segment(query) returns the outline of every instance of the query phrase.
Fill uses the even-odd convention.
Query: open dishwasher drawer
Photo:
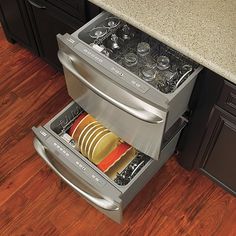
[[[76,103],[72,102],[43,127],[33,128],[36,137],[34,141],[35,149],[42,158],[51,168],[59,176],[71,187],[91,204],[109,217],[118,222],[121,222],[124,209],[128,204],[153,176],[168,159],[173,154],[180,132],[185,125],[184,121],[180,119],[175,123],[163,137],[162,147],[158,161],[151,158],[137,150],[133,154],[133,159],[124,163],[127,163],[123,167],[123,172],[110,174],[112,168],[117,171],[116,166],[127,158],[125,155],[119,160],[106,172],[99,169],[99,163],[95,164],[82,154],[68,138],[65,138],[65,133],[67,136],[69,131],[78,117],[84,112],[80,106]]]
[[[58,56],[63,66],[68,93],[81,107],[112,131],[124,140],[139,150],[155,159],[159,157],[160,153],[163,134],[185,113],[188,108],[188,102],[198,74],[201,71],[202,67],[190,59],[163,44],[155,39],[106,12],[103,12],[85,25],[72,34],[58,35],[58,39],[59,49]],[[122,30],[125,26],[130,28],[133,35],[131,39],[122,39]],[[126,61],[127,54],[133,56],[130,61],[137,59],[137,64],[127,68]],[[103,31],[99,28],[105,29],[107,33],[102,37],[95,39],[89,35],[95,30],[96,35]],[[144,50],[143,45],[148,45],[149,54],[142,58],[138,53],[140,49]],[[115,34],[121,40],[116,42],[119,48],[114,48],[111,54],[111,48],[113,47]],[[110,28],[103,26],[110,19],[110,24],[115,24],[118,20],[117,27]],[[152,81],[147,82],[147,78],[150,80],[151,72],[154,72]],[[151,66],[145,64],[145,60],[152,62]],[[110,54],[104,53],[104,47],[109,50]],[[142,78],[145,71],[146,78]],[[159,64],[156,62],[160,60]],[[160,86],[161,83],[165,85]]]

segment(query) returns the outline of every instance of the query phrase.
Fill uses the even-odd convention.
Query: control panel
[[[63,156],[64,158],[75,166],[76,166],[76,171],[78,171],[81,173],[82,173],[88,177],[88,178],[97,183],[101,186],[104,186],[105,184],[105,183],[98,174],[94,171],[93,171],[91,167],[90,167],[80,159],[80,157],[76,155],[68,149],[56,139],[51,136],[45,141],[50,145],[48,146],[54,147],[54,148],[53,152],[57,155]]]

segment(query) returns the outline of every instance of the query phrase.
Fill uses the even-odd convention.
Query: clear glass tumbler
[[[138,60],[138,56],[134,53],[130,52],[126,54],[125,54],[123,62],[125,68],[126,68],[130,71],[134,73],[136,72],[137,68]]]
[[[137,45],[137,53],[139,58],[139,62],[141,66],[147,66],[151,68],[155,68],[156,64],[153,59],[151,55],[151,49],[149,44],[145,42],[142,42]]]
[[[147,66],[144,66],[144,67],[140,69],[139,75],[143,80],[147,82],[151,82],[154,81],[154,80],[156,76],[156,70]]]

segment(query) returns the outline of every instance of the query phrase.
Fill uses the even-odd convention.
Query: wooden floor
[[[173,156],[168,162],[137,196],[127,208],[124,215],[124,221],[122,225],[118,225],[97,211],[68,187],[61,183],[59,179],[44,163],[36,153],[32,144],[33,135],[31,130],[32,126],[42,125],[52,117],[71,100],[67,94],[63,76],[46,63],[18,45],[11,45],[5,39],[2,32],[0,32],[0,232],[0,236],[11,235],[100,235],[104,236],[119,235],[201,235],[205,236],[214,235],[225,236],[236,235],[236,199],[217,186],[205,177],[196,172],[189,172],[180,167]]]

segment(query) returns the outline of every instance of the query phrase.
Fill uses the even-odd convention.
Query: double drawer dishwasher
[[[72,34],[57,35],[59,48],[58,57],[63,66],[68,93],[74,101],[42,127],[32,128],[35,134],[34,145],[37,152],[55,173],[92,205],[118,223],[122,221],[123,211],[130,202],[171,156],[175,150],[181,130],[186,126],[186,119],[183,114],[188,110],[188,103],[198,74],[203,68],[195,62],[136,28],[107,12],[103,12]]]

